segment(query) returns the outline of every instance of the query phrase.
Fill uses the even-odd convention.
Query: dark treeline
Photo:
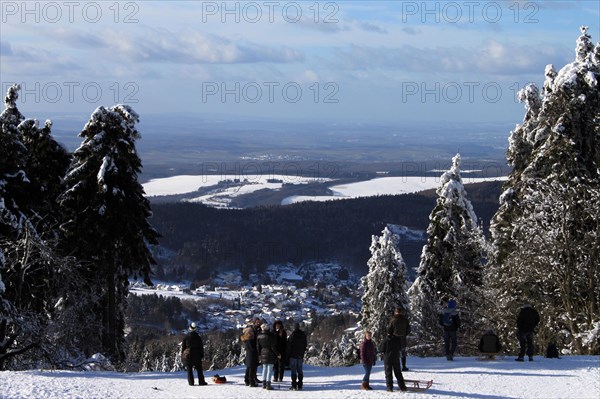
[[[337,261],[358,272],[365,272],[368,258],[371,235],[380,233],[387,224],[396,224],[423,231],[427,228],[429,214],[435,203],[434,191],[417,194],[382,196],[324,202],[306,202],[285,206],[261,207],[242,209],[217,209],[198,204],[187,203],[153,204],[151,223],[162,235],[161,244],[177,253],[170,265],[178,269],[178,277],[200,280],[207,278],[215,271],[240,267],[243,273],[261,272],[270,264],[289,262],[296,264],[311,261]],[[490,219],[497,209],[501,185],[498,181],[467,185],[467,190],[477,214],[487,230]],[[417,267],[424,241],[402,240],[400,246],[401,251],[409,266]],[[163,277],[164,270],[159,269],[157,277]]]

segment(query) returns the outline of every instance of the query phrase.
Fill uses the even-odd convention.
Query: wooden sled
[[[426,381],[422,380],[407,380],[405,379],[404,381],[408,391],[418,392],[420,391],[424,391],[428,389],[432,386],[433,382],[433,380]]]

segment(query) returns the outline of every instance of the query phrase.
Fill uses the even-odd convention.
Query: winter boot
[[[406,366],[406,357],[403,357],[401,358],[402,362],[402,371],[409,371],[409,370]]]
[[[398,382],[398,386],[401,391],[407,391],[407,388],[403,377],[401,373]]]
[[[292,375],[291,380],[291,385],[290,390],[297,390],[297,387],[296,376]]]
[[[298,373],[298,379],[297,390],[302,390],[303,384],[303,374]]]
[[[393,392],[393,387],[391,386],[387,386],[387,392]]]
[[[364,381],[363,381],[361,385],[361,389],[364,390],[368,390],[368,382]]]
[[[271,387],[271,382],[267,382],[266,384],[266,388],[264,389],[269,390],[273,390],[272,385]]]

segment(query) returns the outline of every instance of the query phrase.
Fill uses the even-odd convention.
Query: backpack
[[[443,312],[442,320],[442,324],[447,327],[449,327],[453,325],[453,321],[450,312]]]
[[[183,365],[187,365],[189,361],[191,353],[191,349],[190,348],[186,348],[182,353],[181,357]]]
[[[547,347],[546,356],[544,357],[549,358],[560,358],[559,355],[557,347],[554,343],[549,343]]]

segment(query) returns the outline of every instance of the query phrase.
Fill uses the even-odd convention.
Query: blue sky
[[[0,80],[4,93],[9,83],[18,82],[23,86],[19,107],[25,115],[45,119],[45,113],[66,112],[89,114],[99,105],[129,104],[140,114],[188,112],[224,119],[229,115],[298,120],[324,119],[336,121],[381,122],[424,121],[432,122],[499,121],[521,121],[524,107],[515,100],[516,92],[528,82],[542,83],[545,64],[553,63],[558,69],[574,59],[574,49],[580,25],[588,25],[594,42],[600,41],[600,1],[264,1],[109,1],[38,2],[2,1],[0,20]]]

